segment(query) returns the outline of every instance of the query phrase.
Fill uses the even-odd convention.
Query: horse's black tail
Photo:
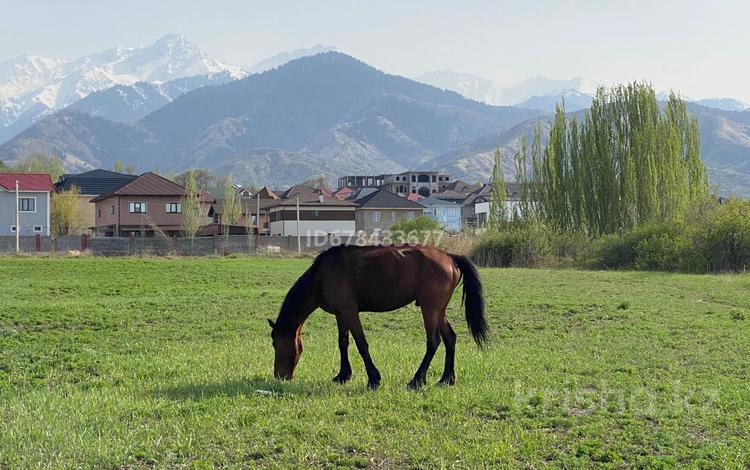
[[[465,305],[465,310],[466,320],[470,331],[477,345],[481,348],[485,345],[488,340],[488,326],[484,314],[484,302],[483,289],[477,268],[467,257],[456,255],[451,255],[455,264],[461,273],[463,280],[463,286],[462,301]]]

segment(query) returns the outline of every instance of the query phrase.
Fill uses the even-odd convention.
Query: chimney
[[[324,202],[324,198],[323,194],[320,194],[319,197],[319,203],[322,205]]]

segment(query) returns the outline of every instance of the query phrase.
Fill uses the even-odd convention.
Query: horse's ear
[[[271,319],[267,319],[268,322],[271,328],[273,329],[275,328],[275,324]]]

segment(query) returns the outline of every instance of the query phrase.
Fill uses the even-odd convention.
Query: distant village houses
[[[252,190],[239,185],[232,187],[240,210],[227,212],[227,200],[215,197],[204,190],[199,195],[200,227],[196,236],[239,235],[269,236],[352,235],[380,235],[388,232],[393,225],[423,216],[433,219],[448,233],[458,233],[482,228],[488,223],[492,200],[491,185],[466,183],[440,171],[410,171],[398,174],[342,176],[336,190],[298,184],[281,191],[266,187]],[[48,175],[0,174],[0,235],[15,234],[15,181],[19,179],[21,235],[50,235],[50,193],[61,193],[76,189],[78,208],[84,220],[81,231],[99,237],[173,237],[183,235],[185,187],[153,172],[131,175],[99,169],[76,174],[65,174],[53,185]],[[518,185],[508,182],[506,200],[509,215],[517,211],[520,198]]]

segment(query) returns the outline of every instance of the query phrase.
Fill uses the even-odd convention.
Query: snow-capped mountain
[[[744,111],[750,109],[750,105],[740,100],[729,98],[709,98],[695,101],[695,103],[706,107],[727,111]]]
[[[448,90],[454,91],[468,98],[494,105],[519,105],[533,97],[545,97],[564,94],[571,91],[586,95],[591,95],[596,87],[588,80],[580,77],[565,80],[553,79],[541,76],[532,77],[512,86],[505,86],[497,84],[488,79],[473,75],[449,70],[443,70],[425,73],[414,80]]]
[[[443,89],[457,92],[463,96],[474,100],[490,104],[498,104],[503,101],[502,94],[502,88],[494,83],[490,80],[472,74],[456,72],[452,70],[441,70],[424,73],[413,80],[434,86]]]
[[[592,96],[574,89],[555,91],[546,95],[534,96],[516,105],[521,108],[541,110],[553,114],[556,110],[557,104],[564,102],[566,112],[575,112],[581,110],[591,108]]]
[[[112,121],[124,123],[133,123],[184,94],[201,87],[222,85],[236,79],[228,71],[215,74],[192,76],[161,83],[137,82],[131,85],[116,85],[101,91],[94,92],[70,105],[67,109],[74,109],[86,112],[93,116],[101,117]]]
[[[35,121],[55,110],[68,106],[93,92],[107,89],[115,85],[131,85],[137,82],[162,83],[185,77],[228,73],[234,78],[241,78],[247,74],[241,69],[224,64],[214,59],[195,45],[178,35],[170,34],[159,39],[151,45],[142,47],[118,47],[70,61],[32,56],[23,56],[0,63],[0,142],[5,141]]]
[[[290,51],[285,51],[263,60],[245,69],[249,74],[261,73],[283,65],[291,61],[299,58],[311,56],[326,52],[337,51],[337,47],[318,44],[309,48],[302,48]]]

